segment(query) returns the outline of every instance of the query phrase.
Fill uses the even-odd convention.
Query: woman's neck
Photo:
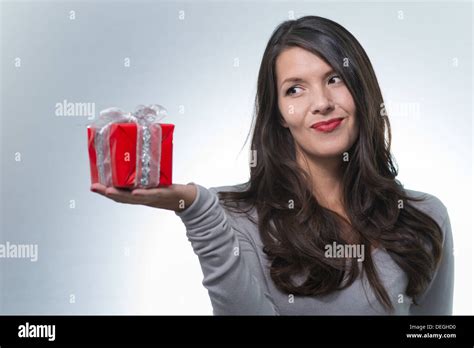
[[[310,157],[300,153],[297,156],[297,161],[300,167],[308,173],[312,184],[313,193],[318,201],[321,205],[337,212],[343,210],[342,189],[342,179],[343,175],[341,157],[330,157],[320,158]]]

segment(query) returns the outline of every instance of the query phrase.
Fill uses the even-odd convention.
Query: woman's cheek
[[[287,117],[292,117],[295,113],[295,107],[294,103],[288,102],[286,104],[285,102],[284,109],[283,107],[284,112]]]
[[[294,115],[290,113],[290,109],[291,109],[290,105],[285,103],[281,103],[283,104],[279,104],[279,107],[281,115],[282,115],[287,126],[291,126],[293,121],[292,116]]]
[[[290,102],[287,106],[287,110],[286,111],[289,117],[292,118],[295,123],[301,123],[303,120],[304,116],[305,104],[300,101],[295,101],[291,103]]]
[[[292,128],[299,128],[300,126],[304,126],[304,121],[305,105],[304,101],[298,100],[290,100],[284,101],[279,103],[280,111],[284,118],[288,126]]]
[[[348,112],[354,115],[355,108],[355,104],[352,96],[350,92],[347,87],[343,86],[342,88],[338,89],[333,97],[336,102],[340,105]]]

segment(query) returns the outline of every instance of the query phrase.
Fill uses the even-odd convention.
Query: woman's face
[[[325,158],[339,156],[353,145],[357,137],[358,131],[358,124],[356,118],[356,109],[354,101],[348,89],[342,80],[324,60],[310,52],[298,47],[292,47],[285,50],[277,57],[276,64],[278,99],[279,109],[284,119],[283,126],[289,129],[295,141],[297,151],[302,151],[311,158]],[[316,129],[312,127],[315,123],[329,120],[335,118],[343,118],[336,128],[329,127]]]

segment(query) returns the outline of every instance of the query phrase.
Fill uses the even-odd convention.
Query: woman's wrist
[[[175,211],[178,212],[182,212],[192,205],[197,196],[197,186],[193,183],[189,183],[185,185],[182,185],[181,190],[182,190],[181,195],[182,199],[181,197],[178,207]]]

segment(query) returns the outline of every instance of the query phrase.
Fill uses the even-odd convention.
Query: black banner
[[[38,343],[43,345],[74,344],[128,344],[132,345],[149,344],[220,344],[283,344],[291,346],[306,344],[370,344],[441,345],[474,347],[474,327],[472,317],[466,316],[298,316],[264,317],[260,316],[33,316],[0,316],[0,348],[20,345],[29,345]]]

